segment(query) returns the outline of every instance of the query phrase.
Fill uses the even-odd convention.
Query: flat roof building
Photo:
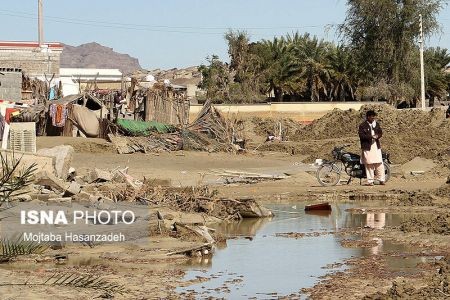
[[[45,74],[48,77],[55,74],[55,77],[59,77],[60,67],[60,57],[63,50],[63,44],[54,42],[45,43],[40,47],[38,42],[22,41],[0,41],[0,68],[19,68],[23,70],[27,76],[43,78]]]

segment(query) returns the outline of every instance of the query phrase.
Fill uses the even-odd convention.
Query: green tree
[[[228,65],[220,61],[217,55],[212,56],[207,58],[209,65],[201,65],[198,69],[202,76],[202,80],[199,84],[198,87],[206,91],[206,97],[214,102],[228,101],[229,103],[230,97],[230,85],[233,80],[232,74],[230,73]]]
[[[414,78],[418,78],[417,58],[412,54],[416,53],[419,34],[419,15],[423,15],[423,26],[424,34],[428,36],[438,30],[439,26],[436,18],[446,0],[379,0],[375,1],[369,0],[347,0],[348,9],[346,19],[340,29],[345,41],[352,49],[358,64],[364,72],[365,84],[375,86],[380,82],[384,82],[392,88],[410,85],[405,90],[412,88],[417,96],[420,90],[420,86]],[[408,96],[409,95],[396,95],[402,98]]]
[[[330,76],[331,77],[330,84],[331,85],[330,90],[329,99],[332,101],[355,101],[356,97],[355,93],[358,85],[358,79],[361,72],[358,67],[351,52],[348,48],[342,45],[332,48],[328,56],[331,67]]]

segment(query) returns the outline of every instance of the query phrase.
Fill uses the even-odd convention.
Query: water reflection
[[[226,236],[236,238],[227,241],[226,249],[220,246],[212,258],[192,260],[188,266],[196,271],[187,272],[186,281],[196,277],[200,268],[202,276],[212,277],[210,281],[192,285],[178,291],[194,290],[199,292],[207,290],[209,296],[237,299],[253,297],[260,298],[263,293],[267,295],[276,292],[280,295],[286,295],[298,291],[302,288],[314,285],[320,276],[325,275],[328,271],[322,268],[327,265],[342,261],[347,258],[376,254],[383,252],[410,251],[404,246],[394,244],[377,239],[377,246],[370,248],[343,248],[340,243],[341,238],[331,234],[313,236],[307,235],[299,239],[281,237],[277,237],[276,233],[324,233],[335,232],[342,228],[361,228],[368,227],[381,230],[389,226],[397,226],[402,220],[402,216],[382,213],[354,214],[345,211],[362,203],[347,203],[333,204],[331,212],[314,211],[305,213],[304,208],[308,203],[295,203],[266,205],[275,212],[275,217],[271,219],[252,219],[222,224],[216,227],[217,231]],[[235,286],[226,283],[234,280],[236,276],[243,279]],[[226,285],[226,293],[220,290]],[[398,265],[402,265],[401,260]]]
[[[367,213],[366,216],[366,227],[377,229],[384,229],[386,225],[386,213]]]
[[[264,225],[272,221],[272,218],[255,218],[251,219],[245,219],[235,222],[224,222],[220,224],[213,226],[218,232],[223,234],[228,237],[251,237],[255,236],[258,231],[262,229]]]

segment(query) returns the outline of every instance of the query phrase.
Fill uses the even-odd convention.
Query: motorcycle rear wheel
[[[319,183],[323,186],[333,186],[337,185],[340,181],[341,173],[339,168],[333,163],[326,163],[319,167],[316,173],[316,177]]]

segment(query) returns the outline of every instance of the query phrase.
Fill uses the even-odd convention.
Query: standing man
[[[382,154],[380,142],[380,138],[382,137],[382,130],[376,119],[376,114],[372,109],[366,112],[366,121],[359,126],[359,134],[362,152],[361,160],[365,167],[367,179],[367,186],[374,186],[374,179],[377,179],[381,185],[385,185],[385,171],[382,158]]]

